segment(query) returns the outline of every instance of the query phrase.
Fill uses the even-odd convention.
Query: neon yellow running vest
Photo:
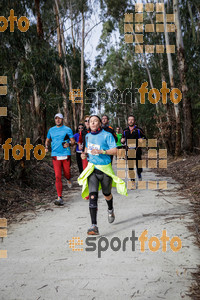
[[[88,180],[89,175],[93,172],[95,167],[106,174],[112,178],[112,187],[116,187],[118,193],[122,195],[128,196],[126,185],[124,181],[120,178],[115,175],[113,170],[112,167],[111,163],[107,165],[95,165],[92,163],[88,162],[88,164],[86,168],[80,175],[78,178],[78,181],[79,185],[82,185],[82,197],[83,199],[89,195],[89,191]],[[99,181],[99,191],[101,188],[101,184]]]

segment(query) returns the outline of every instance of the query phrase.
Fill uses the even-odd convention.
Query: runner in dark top
[[[101,120],[102,122],[102,129],[103,129],[108,132],[110,132],[113,136],[115,140],[116,143],[118,140],[117,136],[113,128],[113,126],[112,128],[109,124],[109,119],[107,115],[103,115]],[[113,160],[113,154],[111,157],[111,164]]]
[[[83,153],[85,149],[85,145],[86,141],[85,138],[86,134],[90,132],[89,121],[90,116],[88,115],[86,115],[84,119],[84,121],[85,125],[83,130],[82,131],[79,139],[79,143],[82,144],[83,144],[82,149]],[[87,159],[83,161],[83,169],[85,169],[87,165]]]
[[[108,132],[110,132],[113,136],[116,142],[118,141],[118,139],[114,129],[109,124],[109,119],[107,115],[103,115],[101,120],[102,122],[102,129],[103,129]]]
[[[134,170],[133,166],[133,162],[134,160],[136,161],[136,165],[138,178],[140,180],[142,180],[142,176],[141,174],[143,170],[142,168],[139,168],[138,164],[138,160],[141,160],[142,158],[142,151],[141,147],[138,147],[138,141],[141,139],[146,139],[146,137],[142,129],[135,125],[135,117],[132,115],[131,114],[128,118],[128,124],[129,126],[123,130],[123,136],[121,140],[121,142],[126,144],[126,150],[127,158],[129,173],[129,177],[131,178],[132,184],[132,189],[135,189],[135,178],[133,178],[133,170]],[[135,149],[136,151],[136,153],[135,158],[128,157],[128,150],[131,149]],[[133,139],[136,141],[136,145],[132,147],[129,147],[128,144],[128,140],[130,140]]]
[[[89,121],[90,116],[88,115],[86,115],[84,119],[84,124],[85,124],[84,128],[80,134],[79,140],[78,145],[79,143],[79,149],[82,150],[83,153],[85,149],[86,140],[85,138],[87,134],[88,133],[90,132]],[[83,170],[87,167],[88,163],[87,157],[85,157],[82,161]],[[89,200],[89,196],[88,196],[84,198],[86,199],[84,200]]]
[[[78,130],[77,130],[78,132],[74,134],[74,138],[77,146],[76,147],[76,156],[77,164],[79,169],[79,173],[81,174],[83,170],[83,168],[81,156],[82,151],[81,147],[82,149],[82,144],[79,144],[79,138],[82,131],[84,127],[84,126],[81,122],[78,126]]]

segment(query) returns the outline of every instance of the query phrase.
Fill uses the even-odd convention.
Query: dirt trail
[[[199,263],[199,250],[195,243],[195,238],[186,226],[192,224],[192,210],[189,200],[178,196],[176,190],[179,186],[171,178],[158,177],[147,169],[143,174],[143,180],[168,180],[168,190],[141,190],[129,191],[129,197],[122,197],[113,189],[116,220],[112,225],[107,222],[107,206],[100,192],[98,216],[98,225],[101,236],[96,239],[96,251],[86,251],[87,246],[85,241],[87,237],[86,232],[90,222],[88,210],[88,202],[83,200],[80,196],[80,192],[77,188],[72,197],[66,201],[66,205],[61,208],[51,205],[52,210],[40,210],[36,217],[28,221],[24,221],[19,224],[13,224],[8,227],[8,236],[1,245],[1,249],[7,249],[9,258],[0,260],[0,273],[1,277],[0,292],[0,300],[62,299],[134,299],[191,299],[187,294],[192,282],[191,274]],[[148,239],[154,236],[161,238],[162,230],[166,229],[168,237],[179,236],[182,241],[182,247],[179,252],[173,252],[168,241],[166,252],[162,252],[162,242],[157,252],[153,252],[148,249],[148,240],[145,245],[145,253],[140,252],[140,242],[136,241],[136,250],[132,251],[132,243],[130,239],[133,229],[137,238],[146,228],[148,232]],[[83,247],[83,251],[73,251],[69,246],[69,241],[74,237],[80,237],[83,241],[83,246],[76,246],[77,249]],[[112,251],[110,243],[113,237],[118,237],[122,243],[121,248],[117,251]],[[103,248],[105,244],[102,240],[102,236],[106,237],[109,244],[107,251],[98,252],[100,242]],[[123,240],[127,237],[129,238],[126,244],[126,250],[122,251]],[[113,247],[117,247],[118,242],[114,242]],[[68,196],[67,189],[63,195]]]

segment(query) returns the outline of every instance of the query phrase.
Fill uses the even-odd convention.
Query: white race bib
[[[88,148],[87,153],[91,154],[91,151],[94,149],[100,150],[100,145],[90,143],[89,141],[88,143]],[[98,155],[100,154],[96,154],[94,155]]]
[[[68,156],[57,156],[57,160],[64,160],[68,159]]]

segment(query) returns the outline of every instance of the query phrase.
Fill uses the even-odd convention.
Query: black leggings
[[[111,193],[112,178],[101,171],[97,169],[94,169],[93,173],[88,177],[89,191],[89,207],[91,219],[91,223],[93,224],[97,224],[97,216],[98,198],[98,192],[99,182],[101,182],[102,190],[104,196],[109,196]],[[110,201],[107,201],[107,203],[110,207]],[[112,201],[111,204],[112,206]]]
[[[76,153],[76,158],[78,167],[80,174],[82,173],[83,169],[81,155],[81,153],[77,152]]]

